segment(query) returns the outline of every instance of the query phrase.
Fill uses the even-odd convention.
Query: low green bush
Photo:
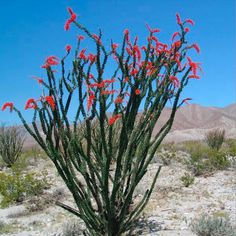
[[[47,176],[47,172],[42,172],[39,174],[31,172],[27,173],[23,173],[23,171],[19,168],[13,168],[11,173],[1,173],[0,171],[0,194],[2,195],[2,199],[0,203],[0,206],[4,208],[5,207],[9,206],[10,204],[18,202],[22,202],[26,197],[30,196],[39,195],[45,189],[50,187],[50,182]]]
[[[228,155],[233,156],[235,157],[236,155],[236,139],[228,139],[225,141],[226,147],[227,148],[225,148]]]
[[[231,224],[229,220],[229,218],[219,217],[210,216],[206,215],[203,215],[193,221],[190,226],[192,231],[198,236],[236,236],[236,231]]]
[[[193,140],[195,141],[186,141],[175,144],[175,150],[180,151],[182,151],[190,154],[190,153],[198,147],[202,148],[203,146],[207,146],[201,141],[197,141]]]
[[[195,176],[206,174],[213,172],[217,170],[223,170],[229,167],[230,163],[227,158],[227,156],[225,152],[214,149],[209,148],[202,145],[203,146],[196,146],[196,148],[192,150],[190,154],[190,158],[187,162],[187,166],[188,166]]]
[[[188,187],[194,183],[194,176],[193,176],[190,174],[186,172],[181,178],[182,184],[183,182],[184,187]]]
[[[84,231],[84,227],[82,223],[77,220],[72,220],[63,225],[63,227],[62,236],[75,236],[82,235]]]
[[[205,140],[209,147],[213,149],[219,150],[221,147],[225,139],[225,130],[221,130],[215,129],[217,130],[212,130],[206,133],[205,138]]]

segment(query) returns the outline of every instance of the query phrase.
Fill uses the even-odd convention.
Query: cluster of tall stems
[[[66,55],[61,59],[54,56],[48,57],[42,67],[46,70],[47,79],[36,78],[43,87],[43,95],[38,99],[32,98],[27,101],[25,109],[33,109],[34,113],[31,125],[27,123],[20,111],[10,102],[4,104],[3,110],[8,106],[17,113],[26,129],[46,153],[51,160],[73,196],[76,207],[72,207],[59,202],[57,204],[82,219],[87,229],[84,235],[97,235],[118,236],[131,229],[149,200],[161,168],[158,168],[151,184],[139,201],[133,204],[135,189],[147,172],[148,167],[158,147],[171,128],[177,109],[190,98],[181,100],[181,93],[191,78],[200,78],[197,74],[199,63],[194,62],[187,55],[188,50],[193,48],[199,51],[197,44],[189,45],[186,40],[186,35],[189,31],[186,25],[194,23],[189,19],[183,22],[177,13],[177,20],[180,30],[173,35],[171,46],[161,43],[155,35],[159,33],[159,29],[151,29],[147,24],[148,34],[146,46],[138,47],[138,36],[132,42],[129,30],[124,31],[122,43],[119,45],[111,41],[111,45],[107,47],[103,44],[101,30],[97,36],[76,21],[76,14],[69,7],[70,19],[66,22],[65,29],[69,30],[71,23],[83,32],[87,39],[82,35],[78,37],[77,45],[70,70],[66,70],[65,61],[71,57],[72,50],[69,44],[66,48]],[[171,110],[170,115],[157,133],[153,133],[154,128],[163,110],[168,103]],[[95,43],[96,52],[90,53],[80,46],[88,39]],[[61,65],[61,74],[59,78],[53,67]],[[112,66],[115,71],[108,79],[107,68]]]

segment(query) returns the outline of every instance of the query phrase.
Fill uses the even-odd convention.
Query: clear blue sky
[[[198,43],[201,49],[200,55],[194,54],[193,59],[202,63],[202,67],[204,71],[201,80],[192,80],[183,96],[193,98],[192,102],[205,106],[214,106],[223,107],[236,102],[235,91],[236,87],[235,74],[236,70],[235,49],[235,0],[167,0],[163,1],[157,0],[129,0],[125,1],[119,0],[71,0],[67,1],[59,0],[42,0],[38,1],[22,0],[12,0],[10,1],[0,1],[0,85],[0,105],[7,101],[13,101],[18,108],[24,109],[25,102],[28,98],[40,96],[41,89],[31,76],[45,77],[44,70],[40,68],[45,58],[50,55],[63,56],[66,43],[75,46],[76,37],[79,33],[74,27],[68,32],[64,32],[64,24],[69,15],[66,9],[69,5],[78,15],[78,20],[96,34],[98,27],[103,30],[103,41],[108,45],[112,37],[115,42],[121,42],[121,37],[125,28],[129,28],[133,36],[138,35],[140,39],[145,40],[147,33],[145,23],[161,29],[160,37],[162,41],[170,43],[170,38],[173,32],[178,30],[175,15],[178,11],[183,19],[190,18],[195,21],[195,26],[190,28],[189,41]],[[0,122],[16,123],[20,122],[16,114],[7,112],[0,112]],[[26,117],[30,117],[30,113],[26,112]]]

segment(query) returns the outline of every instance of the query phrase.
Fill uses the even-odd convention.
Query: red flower
[[[28,99],[25,106],[25,110],[33,108],[33,109],[37,109],[37,105],[35,99],[31,98],[29,99]]]
[[[67,53],[70,53],[71,47],[71,45],[66,45],[66,49]]]
[[[114,103],[117,104],[122,103],[123,102],[123,98],[119,96],[115,99]]]
[[[96,34],[92,34],[93,37],[96,42],[100,45],[102,44],[101,40]]]
[[[116,51],[116,50],[118,46],[118,44],[113,43],[112,46],[112,50],[113,52]]]
[[[192,98],[187,98],[183,99],[181,103],[184,103],[189,104],[188,101],[192,100]]]
[[[141,58],[141,52],[138,46],[139,45],[135,45],[133,48],[134,54],[136,58],[136,53],[137,55],[138,62],[140,62]]]
[[[42,84],[43,83],[43,79],[35,76],[32,76],[32,78],[36,79],[39,84]]]
[[[125,77],[124,80],[124,82],[128,82],[129,81],[129,77]]]
[[[175,42],[174,42],[172,46],[173,48],[177,48],[177,49],[182,46],[180,45],[182,44],[180,40]]]
[[[94,79],[94,75],[90,73],[89,75],[89,79]]]
[[[89,91],[89,95],[90,94],[88,99],[87,106],[87,110],[89,111],[92,105],[95,98],[95,94],[93,92]]]
[[[187,57],[188,62],[190,67],[191,67],[191,71],[192,71],[194,76],[196,76],[197,72],[197,69],[200,69],[201,71],[200,63],[196,62],[193,62],[190,57]]]
[[[174,84],[174,87],[179,87],[180,83],[177,77],[175,76],[171,76],[169,77],[170,81]]]
[[[94,63],[96,59],[96,55],[90,53],[88,56],[89,61],[92,63]]]
[[[199,44],[193,44],[192,47],[199,53],[200,53],[200,49],[198,45]]]
[[[177,12],[176,16],[177,20],[177,23],[181,25],[182,24],[181,19],[179,14]]]
[[[46,60],[44,65],[41,66],[41,68],[47,68],[53,65],[58,65],[59,63],[59,58],[58,58],[55,56],[49,56]]]
[[[188,78],[190,79],[191,78],[200,79],[200,76],[196,75],[189,75]]]
[[[158,46],[159,42],[158,40],[154,35],[153,37],[152,35],[151,40],[154,40]]]
[[[132,76],[136,76],[138,74],[138,70],[134,68],[130,71],[130,75]]]
[[[79,41],[82,40],[86,39],[85,38],[83,35],[79,35],[78,38]]]
[[[136,95],[140,95],[141,93],[142,92],[138,89],[136,89],[135,92]]]
[[[113,125],[120,117],[121,119],[121,114],[118,114],[110,118],[108,122],[110,124],[108,125]]]
[[[8,102],[4,103],[1,109],[2,109],[3,112],[8,106],[10,108],[10,112],[12,112],[14,105],[12,102]]]
[[[48,103],[52,110],[56,109],[55,108],[55,102],[53,97],[51,96],[46,96],[45,99],[47,103]]]
[[[69,30],[70,26],[71,23],[76,20],[77,16],[72,10],[69,6],[67,9],[71,16],[70,19],[67,20],[64,27],[66,29],[64,30]]]
[[[113,79],[109,80],[111,79],[107,79],[102,82],[104,83],[109,83],[107,84],[114,83],[116,81],[114,77]]]
[[[147,51],[147,50],[146,46],[142,46],[141,48],[143,51]]]
[[[85,56],[85,53],[86,49],[84,49],[82,50],[81,51],[79,55],[79,58],[85,60],[88,58]]]
[[[179,32],[175,32],[172,36],[171,40],[173,41],[176,36],[179,35]]]
[[[187,26],[184,30],[186,33],[190,31],[188,27]]]
[[[151,29],[149,25],[147,23],[146,26],[150,33],[156,33],[160,32],[160,29]]]
[[[113,94],[119,91],[115,90],[102,90],[101,93],[101,95],[108,95]]]
[[[129,34],[129,30],[127,29],[125,29],[124,32],[125,35],[128,35]]]
[[[125,39],[127,43],[131,48],[132,46],[130,42],[130,39],[129,30],[127,29],[124,30]]]
[[[50,65],[58,65],[59,64],[58,60],[60,59],[54,56],[50,56],[46,59],[46,63]]]
[[[193,20],[191,19],[187,19],[187,21],[186,19],[184,23],[189,23],[193,26],[195,24]]]
[[[130,48],[126,47],[127,54],[128,53],[131,57],[132,53],[132,52]]]

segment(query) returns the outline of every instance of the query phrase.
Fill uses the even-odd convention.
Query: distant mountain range
[[[210,130],[215,129],[224,129],[226,133],[226,138],[236,138],[236,103],[223,108],[213,107],[206,107],[199,105],[195,104],[191,104],[182,107],[177,111],[175,119],[171,130],[169,134],[165,137],[164,142],[179,142],[191,140],[200,140],[204,139],[205,134]],[[154,129],[154,134],[156,133],[168,118],[170,114],[171,110],[166,107],[163,111],[161,116]],[[27,135],[27,139],[25,145],[27,147],[34,145],[35,143],[33,139]]]
[[[226,133],[226,137],[231,138],[236,138],[236,103],[223,108],[213,107],[205,107],[195,104],[190,105],[184,106],[177,111],[175,119],[170,133],[166,136],[165,141],[172,141],[177,142],[189,140],[199,140],[203,139],[206,132],[213,129],[224,129]],[[170,113],[170,109],[165,109],[160,119],[160,123],[156,125],[154,132],[158,130],[160,126],[167,118]]]

